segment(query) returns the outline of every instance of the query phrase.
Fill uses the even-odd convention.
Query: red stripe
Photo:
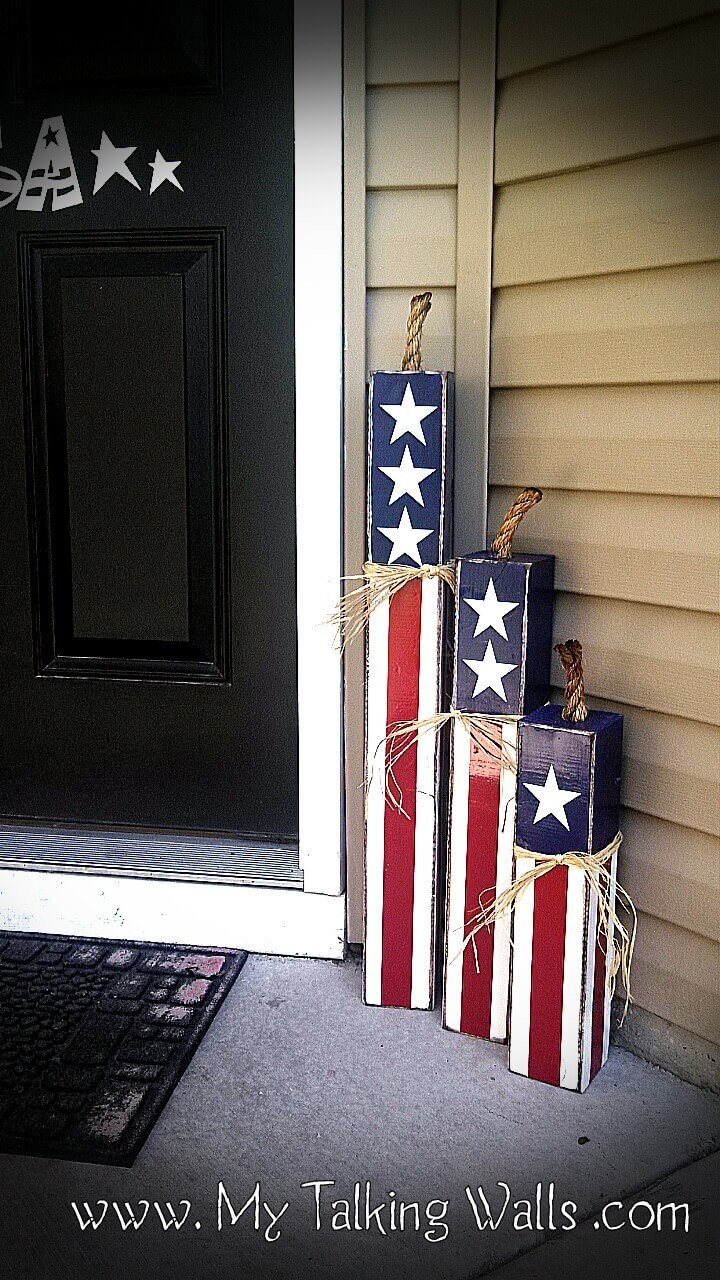
[[[604,1040],[605,1003],[606,951],[607,942],[605,932],[599,929],[595,950],[595,962],[593,992],[592,1027],[590,1078],[594,1077],[602,1065],[603,1044]]]
[[[560,1080],[564,955],[565,945],[568,867],[559,866],[534,882],[534,899],[529,1051],[528,1073],[530,1077],[557,1086]]]
[[[467,833],[465,919],[469,920],[477,912],[480,899],[484,907],[494,901],[496,884],[500,793],[500,759],[502,728],[488,724],[487,731],[497,743],[498,761],[489,760],[476,743],[471,742]],[[475,936],[475,949],[468,944],[463,955],[462,991],[460,1028],[462,1032],[488,1039],[490,1035],[490,1027],[494,942],[494,925],[480,930]]]
[[[400,758],[394,768],[395,777],[402,793],[403,814],[386,803],[384,821],[383,926],[381,998],[384,1005],[410,1007],[411,1000],[415,822],[417,766],[417,748],[414,744]],[[416,579],[409,582],[392,597],[389,610],[387,710],[387,730],[399,721],[414,720],[418,716],[422,580]]]

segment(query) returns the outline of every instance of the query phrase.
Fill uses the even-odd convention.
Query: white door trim
[[[204,946],[235,947],[261,953],[342,959],[345,946],[345,897],[303,893],[297,890],[237,885],[199,883],[191,881],[137,879],[119,876],[25,870],[0,870],[0,929],[140,941],[151,941]]]
[[[295,308],[299,774],[299,841],[305,893],[340,894],[344,886],[342,663],[327,622],[340,593],[342,570],[343,432],[342,409],[343,304],[342,147],[342,5],[336,0],[295,0]]]

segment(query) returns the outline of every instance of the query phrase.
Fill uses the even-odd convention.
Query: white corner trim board
[[[301,890],[178,881],[139,879],[118,876],[3,869],[0,873],[0,929],[170,943],[239,948],[261,953],[342,960],[345,950],[345,897],[305,893]]]
[[[342,412],[343,302],[343,183],[342,6],[335,0],[295,0],[294,100],[295,104],[295,298],[297,581],[299,756],[299,855],[306,893],[340,894],[344,885],[342,710],[342,664],[328,620],[340,594],[342,572],[343,429]]]

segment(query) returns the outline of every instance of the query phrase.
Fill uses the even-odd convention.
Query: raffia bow
[[[409,582],[418,579],[426,580],[436,578],[444,582],[454,591],[456,578],[454,566],[425,564],[419,566],[389,565],[366,562],[363,567],[363,574],[348,576],[344,582],[358,581],[362,584],[345,595],[329,618],[329,623],[335,627],[339,645],[342,651],[363,631],[373,611],[380,605],[388,601]]]
[[[477,960],[474,938],[482,928],[488,928],[507,913],[514,910],[518,900],[529,886],[559,866],[573,867],[580,870],[597,898],[599,931],[612,941],[612,958],[610,966],[611,994],[614,994],[617,978],[619,974],[625,994],[621,1024],[631,1002],[630,976],[637,926],[637,913],[631,898],[608,869],[607,865],[619,848],[624,837],[619,831],[612,841],[597,853],[591,854],[574,851],[557,854],[544,854],[528,850],[516,844],[514,848],[515,859],[532,859],[535,864],[519,876],[491,902],[483,906],[482,897],[494,891],[488,888],[481,896],[479,909],[468,921],[471,927],[465,937],[460,955],[468,944],[473,946]],[[618,907],[630,917],[626,925],[618,913]]]
[[[403,793],[394,770],[402,757],[417,744],[428,733],[436,735],[448,724],[456,721],[461,724],[486,758],[516,772],[517,767],[516,750],[504,742],[498,743],[487,727],[488,721],[497,724],[517,722],[518,716],[478,716],[453,708],[421,719],[396,722],[377,746],[367,784],[369,786],[379,753],[383,751],[385,759],[385,785],[386,803],[406,817],[411,818],[403,806]]]

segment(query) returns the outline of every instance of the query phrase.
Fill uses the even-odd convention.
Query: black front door
[[[18,819],[292,836],[297,833],[296,626],[294,503],[293,166],[292,4],[287,0],[91,0],[5,0],[0,7],[0,425],[2,456],[0,638],[0,816]]]

